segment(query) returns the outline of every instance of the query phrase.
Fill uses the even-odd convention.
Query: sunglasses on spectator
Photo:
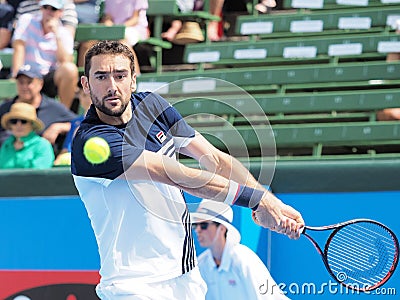
[[[58,9],[50,5],[43,5],[42,8],[46,10],[50,10],[49,9],[52,11],[58,11]]]
[[[10,119],[9,122],[10,124],[15,125],[19,122],[24,125],[28,123],[28,121],[23,119]]]
[[[196,226],[200,226],[200,229],[203,230],[207,230],[208,226],[211,224],[216,224],[218,227],[219,223],[213,222],[202,222],[200,223],[192,223],[192,227],[194,230],[198,227]]]

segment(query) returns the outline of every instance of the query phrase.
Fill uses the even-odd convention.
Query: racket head
[[[330,235],[325,245],[323,253],[324,262],[330,274],[337,282],[350,289],[364,292],[373,290],[381,286],[388,281],[393,274],[398,264],[399,248],[399,243],[397,238],[393,231],[381,223],[373,220],[365,219],[358,219],[340,224]]]

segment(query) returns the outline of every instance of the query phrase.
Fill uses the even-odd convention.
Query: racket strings
[[[360,288],[372,287],[377,285],[386,278],[397,258],[398,249],[394,238],[391,233],[379,225],[374,223],[362,222],[348,225],[337,231],[330,240],[326,247],[325,252],[329,266],[335,277],[346,285],[356,285]]]

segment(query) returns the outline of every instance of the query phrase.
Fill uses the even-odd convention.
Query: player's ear
[[[85,94],[89,94],[90,93],[90,89],[88,79],[86,76],[81,76],[81,82],[82,88]]]
[[[134,92],[136,91],[136,83],[133,79],[131,82],[131,91]]]

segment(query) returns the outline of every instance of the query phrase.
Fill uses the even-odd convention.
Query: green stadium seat
[[[364,7],[366,6],[378,8],[389,5],[396,4],[396,1],[368,0],[354,0],[350,1],[346,0],[315,0],[311,1],[307,0],[283,0],[283,7],[287,9],[334,9],[332,8],[339,9],[349,7]]]
[[[76,31],[75,37],[75,41],[79,42],[91,40],[119,40],[124,39],[125,35],[125,25],[119,25],[107,26],[103,24],[97,23],[95,24],[79,24]]]
[[[254,41],[227,42],[190,44],[185,47],[184,58],[184,62],[189,63],[203,63],[224,64],[233,65],[243,63],[247,64],[252,63],[264,63],[268,64],[270,58],[275,58],[274,63],[277,59],[293,61],[297,59],[301,61],[324,57],[330,57],[353,56],[356,60],[366,54],[375,54],[380,57],[385,57],[387,53],[400,52],[400,35],[394,33],[390,34],[386,33],[375,33],[371,34],[352,34],[337,36],[330,36],[328,35],[316,37],[281,39],[273,39]]]
[[[242,126],[236,126],[200,127],[196,129],[200,132],[204,134],[209,141],[220,149],[232,151],[236,153],[242,153],[237,150],[244,147],[250,152],[260,150],[267,147],[272,147],[275,145],[267,145],[266,140],[272,142],[271,135],[275,140],[277,149],[279,155],[279,150],[289,146],[294,153],[299,149],[310,148],[310,156],[321,157],[324,147],[370,147],[380,145],[400,145],[400,122],[341,122],[336,123],[291,124],[290,124],[276,125],[269,127],[264,125]]]
[[[0,79],[0,100],[14,97],[16,94],[16,85],[15,80],[2,79],[1,81]]]
[[[11,68],[12,64],[12,49],[7,49],[7,51],[1,50],[0,51],[0,60],[3,66],[3,68]]]
[[[149,6],[146,13],[153,23],[151,37],[150,39],[139,42],[142,44],[148,44],[153,47],[153,50],[156,55],[153,57],[154,63],[154,68],[157,74],[162,72],[162,49],[172,49],[172,43],[162,40],[161,35],[164,22],[174,20],[172,19],[177,19],[185,21],[194,21],[204,23],[207,27],[207,23],[212,20],[218,20],[221,18],[211,15],[210,13],[203,11],[195,11],[186,13],[180,12],[175,0],[149,0]]]
[[[393,88],[391,89],[357,90],[345,91],[310,93],[289,93],[284,95],[256,94],[252,96],[246,94],[240,95],[213,95],[209,97],[178,97],[172,98],[172,103],[184,117],[193,117],[188,121],[194,125],[210,125],[213,121],[201,117],[201,113],[225,118],[235,125],[249,123],[255,124],[266,122],[266,114],[270,123],[314,122],[319,121],[330,122],[342,119],[353,120],[361,119],[374,121],[377,111],[382,109],[400,107],[400,90]],[[213,123],[221,123],[221,118],[216,118]]]
[[[314,85],[321,83],[331,85],[337,85],[337,83],[357,81],[366,82],[367,85],[381,83],[387,80],[397,80],[400,69],[400,62],[392,62],[379,61],[375,62],[355,63],[343,63],[335,65],[328,64],[310,65],[298,65],[294,68],[290,66],[238,68],[200,71],[195,72],[191,71],[170,72],[161,74],[142,74],[138,79],[138,91],[144,91],[148,90],[153,91],[157,88],[162,87],[161,94],[194,94],[224,92],[219,90],[221,81],[226,81],[249,92],[256,91],[276,90],[280,87],[280,92],[284,92],[287,85],[296,84],[303,84],[303,88],[308,88],[312,89]],[[221,86],[226,89],[226,84]],[[298,85],[296,89],[302,89]]]
[[[250,15],[243,15],[237,17],[235,25],[235,35],[259,35],[264,38],[287,37],[311,35],[342,34],[348,32],[367,32],[376,31],[380,32],[393,26],[396,19],[399,19],[400,7],[383,6],[378,9],[370,8],[347,8],[339,10],[329,10],[298,12],[288,11],[277,14],[261,15],[256,16]]]

